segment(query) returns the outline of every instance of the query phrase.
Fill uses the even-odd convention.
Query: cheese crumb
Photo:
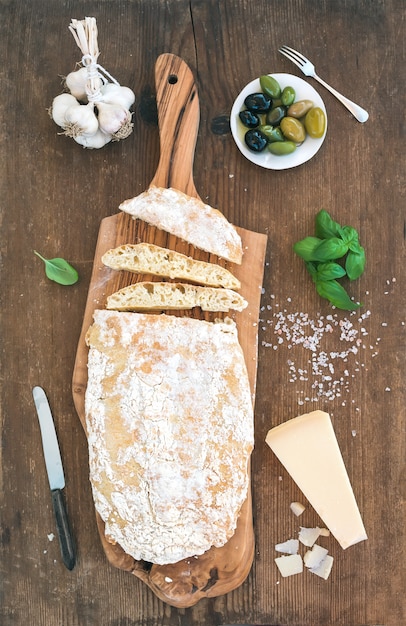
[[[299,516],[304,512],[305,508],[305,506],[299,502],[293,502],[290,504],[290,508],[293,513],[297,516]]]
[[[330,575],[334,559],[332,556],[327,554],[325,557],[317,567],[310,569],[310,572],[315,574],[320,577],[326,580]]]
[[[283,577],[288,577],[293,575],[298,574],[303,572],[303,562],[302,558],[298,553],[293,555],[285,556],[278,557],[274,559],[279,571]]]
[[[286,541],[275,545],[275,550],[278,552],[282,552],[284,553],[294,555],[292,554],[297,554],[299,547],[299,541],[296,539],[290,539]]]
[[[328,550],[324,548],[317,544],[314,544],[312,550],[308,550],[304,556],[304,563],[307,568],[312,569],[318,568],[321,563],[328,554]]]
[[[299,537],[299,541],[304,545],[308,547],[312,547],[320,535],[320,528],[318,527],[314,528],[310,528],[300,527]]]

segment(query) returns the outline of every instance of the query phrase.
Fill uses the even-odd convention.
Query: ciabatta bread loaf
[[[136,559],[161,564],[172,563],[191,556],[201,554],[213,546],[221,547],[233,535],[241,507],[247,497],[249,481],[248,464],[254,441],[252,398],[243,354],[238,341],[236,325],[231,320],[215,323],[184,317],[96,310],[93,323],[87,334],[88,356],[88,382],[85,399],[91,485],[96,509],[105,523],[105,535],[110,542],[119,544],[125,552]]]
[[[173,188],[152,187],[134,198],[125,201],[118,207],[123,211],[156,227],[172,234],[203,250],[235,263],[241,264],[243,255],[241,239],[235,228],[225,217],[221,212],[198,199],[189,196]]]
[[[175,251],[145,242],[137,244],[126,244],[107,251],[102,257],[102,262],[107,266],[116,270],[124,270],[140,274],[147,274],[179,280],[187,280],[207,286],[237,289],[241,287],[240,281],[229,271],[217,264],[197,260]]]
[[[112,310],[127,311],[158,310],[174,310],[191,309],[199,306],[203,311],[219,312],[227,312],[231,309],[241,311],[248,305],[247,301],[239,294],[229,289],[205,287],[183,283],[157,282],[144,281],[135,283],[123,288],[107,297],[106,308]]]

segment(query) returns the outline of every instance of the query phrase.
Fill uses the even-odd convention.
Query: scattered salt
[[[355,372],[362,371],[366,364],[360,362],[360,354],[368,349],[360,337],[369,336],[370,331],[367,325],[371,317],[371,311],[349,312],[345,318],[342,311],[326,314],[316,313],[312,318],[308,313],[293,309],[291,296],[286,299],[286,306],[275,301],[277,296],[271,294],[261,308],[262,315],[261,326],[263,336],[261,345],[265,348],[289,350],[289,356],[287,360],[288,372],[287,380],[291,383],[310,384],[312,393],[305,394],[304,390],[297,391],[297,402],[301,407],[306,402],[316,402],[321,399],[332,401],[350,391],[350,384]],[[377,347],[378,339],[375,345],[370,339],[369,350],[373,351],[372,357],[378,355]],[[307,363],[303,363],[303,349],[308,354]],[[333,349],[326,348],[326,339]],[[346,400],[342,399],[342,406],[346,405]],[[300,367],[296,363],[296,356],[299,363]],[[267,313],[271,312],[271,318]]]

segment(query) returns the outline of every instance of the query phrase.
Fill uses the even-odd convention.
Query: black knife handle
[[[68,570],[72,570],[75,566],[76,558],[74,544],[68,521],[67,514],[62,492],[59,488],[51,491],[53,505],[56,521],[57,530],[63,561]]]

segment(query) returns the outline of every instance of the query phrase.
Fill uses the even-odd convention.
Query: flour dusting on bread
[[[242,244],[240,236],[235,228],[225,217],[221,212],[204,203],[199,199],[191,197],[173,188],[152,187],[134,198],[127,200],[120,204],[119,209],[156,227],[177,236],[198,248],[238,264],[242,263]]]
[[[201,554],[212,547],[224,545],[234,532],[241,507],[247,497],[249,481],[248,464],[254,441],[252,398],[243,354],[238,341],[236,324],[230,320],[214,323],[185,317],[97,310],[86,340],[89,347],[88,380],[85,401],[91,483],[96,509],[105,523],[106,537],[136,559],[160,564],[173,563],[190,556]]]

